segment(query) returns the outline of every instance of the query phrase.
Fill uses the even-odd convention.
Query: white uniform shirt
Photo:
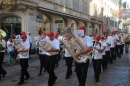
[[[99,50],[93,49],[94,51],[92,55],[93,58],[96,59],[102,59],[102,52],[97,51]],[[99,43],[97,46],[95,42],[94,47],[96,47],[98,49],[103,49],[103,48],[102,44],[101,47]]]
[[[26,41],[22,43],[26,50],[27,49],[31,48],[30,47],[30,44],[27,39]],[[19,58],[21,59],[25,59],[29,58],[29,50],[28,50],[28,54],[25,56],[21,56],[23,55],[19,54]]]
[[[39,47],[39,54],[46,54],[46,51],[41,47]],[[41,41],[43,40],[45,39],[41,39]]]
[[[61,50],[60,49],[60,44],[59,40],[55,39],[53,41],[49,40],[51,45],[57,49]],[[46,54],[46,55],[50,56],[52,55],[47,52],[46,53]],[[58,55],[58,52],[57,53]]]
[[[93,45],[92,40],[89,36],[86,36],[82,38],[81,36],[80,38],[82,42],[85,46],[85,47],[92,46]]]
[[[110,48],[114,48],[115,47],[115,43],[116,39],[114,36],[110,36],[111,44]]]
[[[28,38],[29,43],[32,43],[32,39],[31,36],[27,35],[27,40]]]
[[[65,48],[65,57],[72,57],[68,50]]]
[[[126,43],[125,42],[125,39],[122,35],[122,44]]]
[[[102,47],[104,48],[105,47],[106,49],[106,41],[104,40],[105,41],[100,41]],[[102,55],[105,55],[105,48],[104,51],[103,50]]]
[[[7,41],[7,48],[9,52],[14,51],[13,43],[12,43],[9,41]],[[12,45],[11,46],[11,44],[12,44]]]
[[[6,48],[6,44],[5,40],[1,39],[0,38],[0,42],[2,42],[2,46]],[[5,50],[1,50],[0,52],[5,52]]]
[[[109,47],[107,43],[111,44],[111,40],[109,35],[106,40],[106,46],[105,51],[110,51],[110,45]]]

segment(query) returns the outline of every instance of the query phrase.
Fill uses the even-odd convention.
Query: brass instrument
[[[72,56],[74,60],[78,63],[86,63],[86,62],[90,57],[90,53],[83,54],[81,55],[77,58],[74,57],[75,52],[81,51],[81,50],[85,49],[85,47],[81,40],[77,37],[74,35],[73,28],[69,26],[67,27],[66,28],[62,30],[63,36],[62,41],[61,41],[65,46]],[[70,39],[68,40],[64,40],[66,35],[69,35]]]
[[[6,33],[1,29],[0,30],[0,38],[6,37]],[[2,40],[1,38],[0,43],[0,51],[3,49]]]
[[[56,48],[52,46],[50,42],[49,44],[49,40],[45,39],[41,39],[40,41],[39,39],[38,45],[44,49],[44,50],[49,49],[47,50],[54,49]],[[58,53],[56,52],[47,52],[52,55],[56,55]]]
[[[25,49],[22,43],[22,39],[14,39],[14,48],[15,46],[16,50],[20,50],[18,49],[23,50]],[[27,52],[20,52],[19,54],[23,55],[21,56],[25,56],[29,53]]]

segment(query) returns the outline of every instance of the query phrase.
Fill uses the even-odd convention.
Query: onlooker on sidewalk
[[[9,52],[9,56],[8,63],[9,65],[13,65],[10,63],[12,62],[12,58],[15,58],[16,55],[14,49],[12,41],[12,39],[13,38],[9,37],[7,43],[7,48]]]

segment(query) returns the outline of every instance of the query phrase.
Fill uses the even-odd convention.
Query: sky
[[[123,2],[127,2],[125,1],[130,2],[130,0],[123,0]]]

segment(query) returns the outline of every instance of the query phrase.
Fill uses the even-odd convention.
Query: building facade
[[[98,0],[99,1],[97,4],[97,0],[13,0],[16,2],[11,2],[12,0],[7,0],[7,2],[3,0],[0,5],[0,28],[1,28],[9,35],[14,33],[16,35],[21,33],[21,31],[30,32],[32,33],[32,38],[34,42],[34,36],[37,36],[39,30],[48,32],[51,31],[55,32],[59,30],[60,31],[67,26],[73,22],[74,22],[74,29],[77,30],[79,26],[83,25],[84,26],[86,27],[87,34],[89,35],[93,35],[94,33],[98,34],[102,34],[103,16],[103,11],[102,0]],[[35,42],[32,44],[35,45]]]
[[[103,9],[104,7],[103,20],[103,31],[110,30],[115,29],[113,30],[118,30],[118,23],[119,19],[118,16],[119,4],[118,0],[103,0],[103,7],[104,5]]]

